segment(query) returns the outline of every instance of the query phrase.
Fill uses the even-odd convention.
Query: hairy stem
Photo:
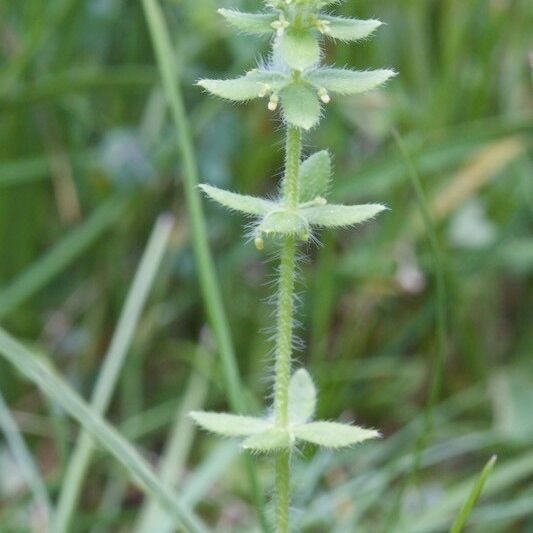
[[[276,527],[277,533],[288,533],[289,529],[289,517],[290,495],[290,452],[287,450],[281,450],[276,458]]]
[[[285,176],[283,184],[283,198],[285,203],[291,207],[296,207],[298,200],[298,171],[300,162],[301,150],[301,129],[290,125],[287,130],[286,149],[286,161]]]
[[[288,393],[291,368],[291,362],[293,331],[294,297],[294,284],[296,260],[296,236],[287,236],[282,246],[279,276],[277,312],[276,349],[274,397],[274,411],[276,423],[280,426],[288,426]],[[287,131],[285,176],[283,186],[283,199],[285,204],[291,207],[296,207],[298,200],[298,173],[301,149],[301,133],[299,129],[294,127],[289,127]],[[287,533],[289,521],[290,487],[290,454],[289,450],[284,450],[276,457],[276,524],[278,533]]]

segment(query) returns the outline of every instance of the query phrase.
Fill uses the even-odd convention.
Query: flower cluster
[[[378,87],[395,74],[392,70],[384,69],[361,71],[324,67],[320,66],[320,40],[322,36],[345,41],[353,41],[366,38],[382,24],[377,20],[360,20],[323,14],[320,10],[333,2],[298,0],[277,0],[269,3],[270,13],[253,14],[220,8],[219,12],[231,24],[243,32],[254,34],[273,34],[273,48],[268,62],[238,78],[225,80],[200,80],[199,84],[212,94],[234,101],[245,101],[257,98],[268,98],[268,109],[274,111],[281,105],[284,120],[289,124],[307,130],[316,125],[320,119],[321,105],[331,102],[331,94],[353,95]]]

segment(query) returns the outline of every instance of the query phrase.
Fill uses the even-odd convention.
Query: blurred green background
[[[321,247],[308,246],[301,269],[300,334],[306,346],[297,359],[311,371],[320,389],[319,417],[357,420],[360,424],[381,428],[385,439],[337,454],[306,449],[297,462],[295,506],[301,531],[383,531],[393,522],[408,531],[446,531],[486,460],[495,452],[499,462],[471,519],[471,531],[533,531],[533,381],[531,308],[533,259],[531,142],[533,131],[531,71],[533,4],[525,0],[349,0],[333,9],[338,14],[386,21],[373,38],[359,44],[325,46],[326,62],[359,69],[393,67],[400,73],[385,89],[356,98],[333,99],[320,126],[305,137],[306,150],[329,148],[336,164],[332,197],[343,202],[385,202],[391,210],[363,228],[320,235]],[[151,228],[159,215],[171,211],[176,221],[171,240],[138,327],[107,416],[157,465],[193,373],[206,387],[205,408],[228,410],[216,348],[209,334],[190,243],[175,129],[167,110],[141,2],[121,0],[1,0],[0,19],[0,320],[11,333],[49,355],[69,383],[88,399]],[[202,181],[250,194],[273,194],[283,165],[282,128],[263,100],[238,107],[206,96],[194,83],[200,77],[231,77],[254,65],[268,49],[268,41],[234,34],[215,11],[222,6],[257,11],[259,4],[251,1],[169,0],[161,2],[171,32]],[[247,241],[242,219],[205,202],[208,229],[243,380],[257,414],[269,391],[271,307],[267,301],[276,264]],[[233,446],[201,432],[186,449],[178,487],[186,486],[199,514],[220,531],[249,531],[255,519],[242,465]],[[0,359],[0,389],[55,499],[78,427]],[[98,453],[86,478],[73,531],[133,531],[143,498],[109,456]],[[31,498],[9,449],[0,436],[0,531],[39,530],[27,513]],[[436,265],[409,170],[410,162],[420,178],[442,251]],[[271,491],[272,462],[257,459],[261,485]],[[439,304],[447,317],[446,346],[439,348],[437,326]],[[445,298],[438,300],[434,275],[440,269],[444,276]],[[399,133],[408,156],[395,143],[393,129]],[[427,408],[432,389],[436,405],[431,417]]]

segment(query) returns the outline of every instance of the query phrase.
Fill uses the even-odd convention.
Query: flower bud
[[[277,109],[279,101],[279,97],[277,94],[273,94],[270,98],[270,99],[267,106],[270,111],[274,111]]]
[[[264,246],[264,242],[262,238],[259,236],[257,236],[254,241],[255,246],[257,250],[263,250]]]
[[[327,89],[322,88],[318,90],[317,94],[322,102],[326,104],[328,104],[329,103],[331,99],[329,95],[326,90]]]

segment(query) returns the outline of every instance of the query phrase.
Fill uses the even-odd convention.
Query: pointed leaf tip
[[[188,414],[200,427],[211,432],[228,437],[249,436],[262,432],[269,427],[269,422],[263,419],[255,417],[236,415],[226,413],[222,413],[199,411],[193,411]]]
[[[351,446],[369,439],[381,436],[378,431],[335,422],[319,421],[297,426],[293,430],[296,438],[302,440],[325,447],[337,448]]]
[[[307,74],[306,79],[312,84],[318,88],[323,88],[330,92],[345,95],[354,95],[374,89],[385,83],[389,79],[395,76],[396,72],[390,69],[382,69],[363,71],[358,71],[346,69],[324,68],[319,68]]]
[[[243,195],[225,190],[206,184],[198,185],[202,191],[213,200],[226,207],[250,215],[264,215],[277,206],[271,201],[256,197],[247,195]]]
[[[246,13],[235,10],[221,8],[216,11],[224,17],[229,24],[242,31],[251,34],[266,34],[271,33],[274,31],[271,25],[277,19],[277,15],[275,13],[267,14]]]
[[[265,86],[271,91],[280,90],[287,82],[287,77],[278,72],[263,70],[256,70],[248,72],[245,76],[232,79],[201,79],[196,83],[212,94],[219,97],[234,101],[245,101],[264,96]]]
[[[363,222],[373,218],[379,213],[387,209],[383,204],[368,204],[348,206],[333,204],[327,204],[322,206],[304,208],[302,211],[310,224],[325,227],[336,227],[349,226]]]
[[[319,19],[325,23],[325,30],[323,33],[327,36],[344,41],[354,41],[363,39],[369,36],[378,28],[382,25],[381,21],[373,19],[363,20],[341,17],[325,15],[321,15]]]

